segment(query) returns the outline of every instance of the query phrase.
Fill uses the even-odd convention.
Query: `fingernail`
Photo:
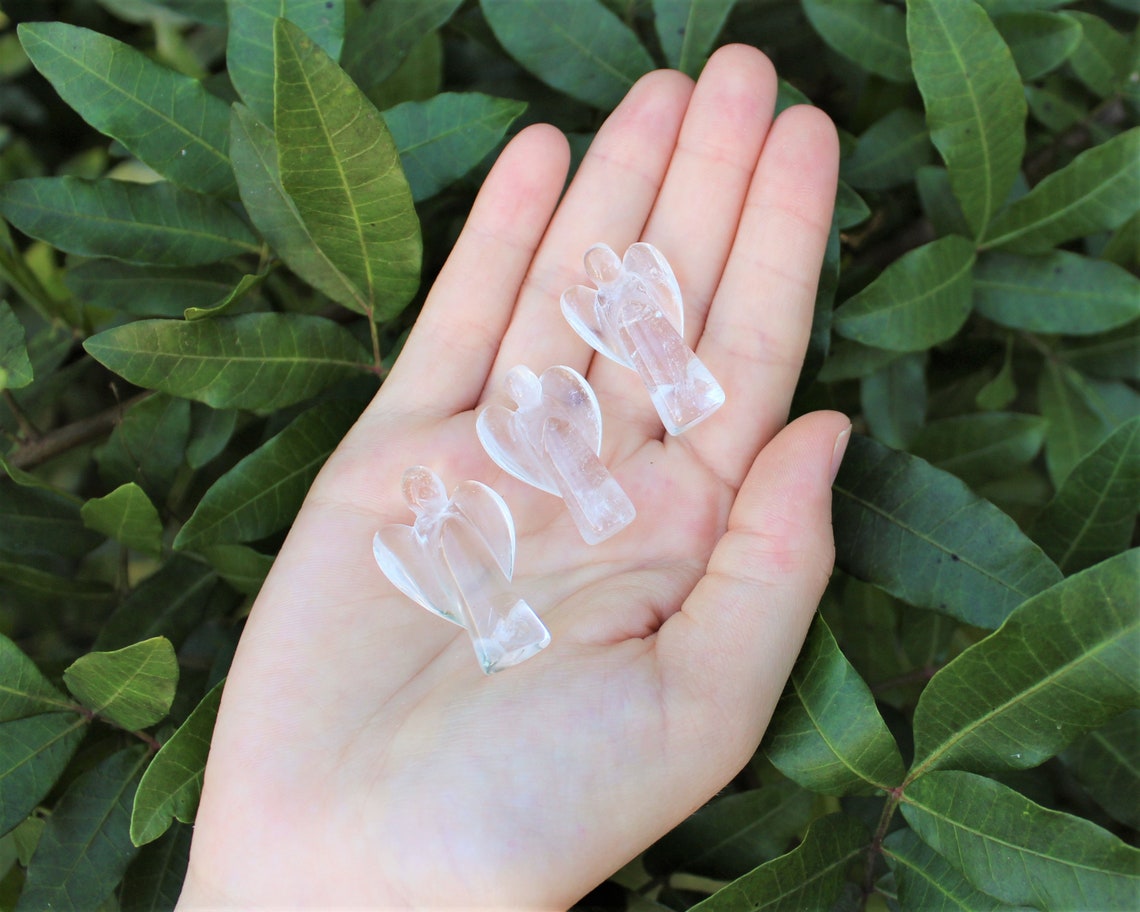
[[[831,467],[831,481],[833,484],[840,468],[850,437],[852,427],[849,423],[842,432],[840,432],[835,441],[833,451]]]

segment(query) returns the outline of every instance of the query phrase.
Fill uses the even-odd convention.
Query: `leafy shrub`
[[[1140,783],[1135,525],[1140,499],[1140,260],[1140,80],[1135,0],[1080,3],[1048,0],[578,0],[286,0],[289,22],[273,22],[280,0],[5,0],[0,212],[17,231],[0,235],[0,374],[5,476],[0,490],[0,778],[0,906],[23,909],[170,908],[178,894],[217,696],[245,613],[315,472],[380,382],[469,208],[487,161],[506,133],[536,119],[561,126],[578,151],[639,74],[666,63],[696,75],[713,45],[739,40],[763,48],[785,76],[780,102],[822,104],[845,132],[841,187],[797,409],[838,406],[858,424],[834,494],[839,568],[760,752],[726,791],[586,900],[630,908],[700,908],[1135,909]],[[301,137],[355,117],[357,128],[298,153]],[[344,211],[358,214],[347,237],[332,222]],[[341,182],[322,177],[334,163],[347,165]]]

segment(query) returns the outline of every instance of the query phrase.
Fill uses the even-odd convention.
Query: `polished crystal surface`
[[[469,480],[458,485],[449,498],[441,479],[428,467],[414,465],[403,474],[403,495],[415,515],[414,525],[393,524],[385,526],[373,537],[373,553],[380,568],[397,589],[422,606],[468,631],[483,671],[489,674],[520,663],[548,645],[550,633],[525,600],[513,592],[510,584],[514,569],[515,535],[513,520],[505,502],[488,486]]]
[[[506,388],[516,407],[512,408],[492,404],[479,415],[476,426],[479,439],[489,455],[503,469],[526,483],[563,498],[584,540],[592,545],[611,537],[633,521],[636,514],[632,502],[599,459],[602,434],[601,412],[596,397],[586,380],[573,369],[563,366],[550,367],[539,377],[522,364],[507,373]]]
[[[646,242],[631,245],[622,259],[606,244],[596,244],[585,253],[585,270],[597,288],[579,285],[564,291],[561,300],[562,312],[575,331],[599,353],[638,372],[669,434],[679,434],[708,417],[725,402],[724,390],[683,340],[683,303],[673,271],[659,250]]]

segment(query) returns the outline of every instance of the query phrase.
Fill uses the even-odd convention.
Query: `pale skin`
[[[696,84],[678,72],[658,71],[640,80],[603,126],[564,197],[569,152],[560,132],[543,124],[522,130],[498,159],[397,363],[374,400],[321,471],[252,610],[226,686],[212,745],[181,908],[566,908],[709,799],[746,764],[765,730],[833,567],[829,489],[851,426],[842,414],[818,411],[785,424],[807,341],[835,190],[838,152],[834,127],[816,108],[793,107],[772,121],[777,79],[768,60],[755,49],[732,45],[716,52]],[[410,602],[387,582],[371,558],[372,533],[385,523],[412,521],[399,485],[405,467],[429,464],[450,488],[468,478],[499,490],[513,512],[518,533],[515,585],[551,628],[552,644],[529,661],[488,678],[481,674],[466,633]],[[563,288],[585,281],[580,258],[600,240],[620,251],[638,239],[657,245],[672,263],[685,299],[685,338],[727,391],[722,410],[678,439],[666,436],[637,374],[592,353],[563,320],[557,301]],[[502,399],[503,377],[515,366],[569,365],[588,377],[604,410],[603,459],[639,511],[633,525],[598,546],[583,544],[561,500],[503,474],[481,450],[473,427],[480,407]]]

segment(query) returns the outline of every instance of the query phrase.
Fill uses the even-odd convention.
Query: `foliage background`
[[[0,213],[14,229],[0,231],[0,454],[0,909],[169,909],[178,895],[217,696],[246,611],[317,468],[382,381],[503,137],[538,119],[563,128],[579,158],[605,115],[643,71],[670,64],[695,75],[714,46],[736,40],[763,48],[782,72],[781,103],[817,103],[843,132],[842,184],[796,411],[832,405],[855,417],[857,432],[834,490],[839,567],[764,745],[726,792],[581,902],[582,909],[1133,909],[1138,902],[1140,790],[1136,518],[1140,502],[1140,128],[1140,47],[1137,0],[736,0],[4,0],[0,53]],[[330,142],[319,126],[357,117],[360,128]],[[338,184],[323,180],[320,165],[359,161]],[[357,216],[346,236],[334,222],[346,210]],[[316,135],[320,151],[295,154]]]

